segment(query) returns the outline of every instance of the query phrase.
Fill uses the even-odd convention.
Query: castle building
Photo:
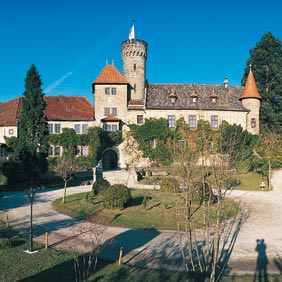
[[[121,43],[121,55],[123,63],[123,74],[113,65],[106,65],[97,77],[92,84],[92,91],[95,97],[95,124],[102,127],[107,131],[121,130],[122,125],[133,124],[143,124],[146,118],[166,118],[168,121],[168,126],[172,128],[176,126],[176,120],[182,117],[191,129],[196,128],[199,120],[209,121],[212,129],[217,129],[220,124],[224,120],[231,124],[241,125],[243,129],[248,131],[253,134],[259,134],[259,113],[261,96],[259,95],[254,77],[251,70],[248,76],[245,87],[235,86],[230,86],[226,77],[222,85],[186,84],[152,84],[147,82],[146,75],[147,43],[145,41],[132,38]]]
[[[144,40],[135,39],[131,34],[128,40],[121,43],[121,56],[123,64],[123,74],[113,65],[107,64],[92,83],[92,91],[95,100],[94,107],[83,97],[45,97],[47,104],[45,112],[48,122],[49,133],[60,133],[63,127],[74,128],[77,133],[85,133],[90,126],[100,126],[106,131],[125,131],[130,123],[142,125],[147,118],[167,118],[168,127],[174,128],[178,119],[183,118],[192,130],[197,128],[197,124],[199,120],[209,121],[212,129],[216,130],[223,121],[233,124],[241,125],[243,129],[253,134],[259,134],[259,114],[261,97],[257,89],[255,79],[251,69],[248,75],[245,86],[230,86],[226,77],[222,85],[202,84],[167,83],[160,84],[148,83],[146,76],[147,44]],[[4,136],[17,136],[21,97],[7,102],[0,104],[0,156],[4,155],[5,140]],[[104,168],[126,168],[129,162],[122,146],[106,149],[102,156],[102,164]],[[62,149],[50,146],[50,155],[60,155]],[[82,155],[86,155],[87,148],[81,148]]]

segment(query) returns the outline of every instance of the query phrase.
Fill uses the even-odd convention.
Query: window
[[[112,115],[118,116],[117,115],[117,108],[112,108]]]
[[[149,142],[149,144],[151,148],[155,148],[155,139],[151,139]]]
[[[143,124],[144,121],[143,116],[144,115],[137,115],[137,124]]]
[[[9,135],[11,135],[15,132],[14,131],[13,129],[9,129]]]
[[[88,124],[82,124],[82,133],[87,133],[88,131]]]
[[[134,71],[136,71],[136,64],[134,64]]]
[[[111,126],[107,124],[104,124],[104,131],[111,131]]]
[[[179,140],[179,147],[182,149],[186,148],[185,147],[185,143],[186,145],[185,140]]]
[[[61,125],[59,124],[55,124],[55,133],[61,133]]]
[[[53,148],[54,147],[50,146],[48,148],[48,155],[51,156],[53,155]]]
[[[75,124],[74,127],[75,131],[77,134],[81,132],[81,128],[80,124]]]
[[[168,127],[170,128],[174,128],[175,126],[175,116],[173,115],[169,115],[168,118]]]
[[[116,95],[116,88],[115,87],[111,89],[111,93],[112,95]]]
[[[189,127],[192,128],[196,128],[197,124],[196,119],[196,115],[189,115]]]
[[[106,87],[105,90],[105,94],[109,95],[110,93],[110,87]]]
[[[54,155],[56,156],[60,156],[60,147],[55,147],[54,150]]]
[[[106,116],[110,115],[110,108],[104,108],[104,115]]]
[[[111,131],[117,131],[117,125],[112,125],[112,127]]]
[[[211,128],[214,128],[212,129],[217,128],[218,128],[218,116],[211,116]]]
[[[88,146],[83,146],[82,149],[82,154],[83,156],[87,156],[88,154]]]
[[[78,156],[82,155],[81,154],[81,146],[76,146],[75,154]]]
[[[213,151],[213,143],[210,142],[208,145],[208,151],[211,152]]]
[[[256,118],[251,118],[251,128],[256,128]]]
[[[48,124],[48,129],[49,133],[53,133],[53,124]]]

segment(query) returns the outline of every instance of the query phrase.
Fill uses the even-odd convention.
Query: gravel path
[[[170,231],[158,231],[134,230],[123,228],[109,227],[105,230],[94,224],[73,219],[65,215],[58,213],[52,209],[51,204],[53,200],[62,196],[63,189],[43,189],[36,193],[36,198],[33,208],[34,237],[36,241],[45,242],[45,232],[49,232],[49,244],[53,247],[81,251],[90,250],[92,246],[91,242],[99,229],[102,233],[107,247],[101,255],[105,258],[118,259],[120,246],[124,248],[123,262],[144,266],[156,268],[160,266],[167,269],[184,269],[176,232]],[[257,239],[264,239],[266,247],[266,252],[268,259],[268,273],[282,273],[282,216],[280,216],[282,208],[282,170],[274,172],[271,180],[274,191],[269,192],[259,191],[255,192],[233,191],[230,196],[241,203],[245,216],[233,223],[231,233],[226,229],[226,252],[231,253],[227,269],[231,274],[255,273],[258,254],[255,250]],[[9,215],[10,226],[25,235],[29,233],[30,207],[26,192],[4,193],[6,197],[0,199],[0,218],[6,221],[6,215]],[[68,194],[82,192],[91,190],[91,186],[82,186],[78,187],[68,188]]]

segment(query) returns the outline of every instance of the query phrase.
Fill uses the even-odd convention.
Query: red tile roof
[[[94,111],[93,107],[89,101],[84,97],[62,96],[45,96],[44,98],[47,104],[44,112],[46,117],[48,121],[56,120],[67,121],[89,121],[94,120]],[[22,104],[22,96],[17,98],[0,104],[0,126],[7,126],[12,125],[16,126],[18,120],[20,116],[20,112]]]
[[[45,96],[44,98],[47,104],[45,109],[45,113],[47,120],[60,120],[65,121],[86,120],[94,120],[94,111],[93,107],[89,101],[85,97],[63,96]]]
[[[113,115],[109,115],[104,118],[100,120],[104,121],[120,121],[122,120],[118,117]]]
[[[239,99],[240,100],[247,98],[254,98],[261,99],[261,97],[257,89],[256,84],[252,71],[250,71],[245,84],[244,90],[242,94]]]
[[[19,98],[16,98],[7,102],[3,103],[0,104],[0,126],[17,126],[18,120],[20,115],[20,111],[22,103],[22,97],[17,97]]]
[[[93,84],[103,83],[116,84],[129,84],[129,83],[126,78],[122,75],[114,65],[106,65],[99,75],[98,76],[94,81]]]

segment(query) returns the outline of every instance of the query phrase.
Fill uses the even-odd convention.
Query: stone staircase
[[[138,183],[136,182],[137,176],[135,171],[123,170],[104,170],[103,173],[103,178],[110,182],[112,184],[123,184],[128,186]]]
[[[137,175],[135,171],[129,170],[105,170],[107,171],[103,171],[103,178],[110,182],[110,184],[123,184],[129,187],[129,188],[140,189],[159,189],[159,185],[149,185],[139,184],[137,181]]]

